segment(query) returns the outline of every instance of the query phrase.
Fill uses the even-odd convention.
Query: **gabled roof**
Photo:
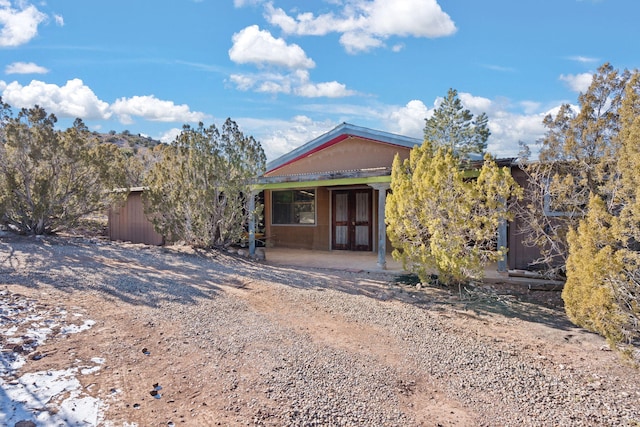
[[[405,147],[410,149],[417,145],[421,145],[423,141],[419,139],[390,133],[353,125],[348,123],[343,123],[326,133],[308,142],[286,154],[268,163],[266,167],[267,173],[272,172],[282,167],[312,154],[351,137],[357,137],[377,142]]]

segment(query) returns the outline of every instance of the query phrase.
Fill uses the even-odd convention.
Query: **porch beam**
[[[391,178],[390,176],[377,176],[373,177],[345,178],[318,180],[290,181],[261,183],[252,184],[252,190],[258,191],[265,190],[290,189],[303,188],[309,188],[333,186],[353,185],[362,184],[386,183],[390,182]]]

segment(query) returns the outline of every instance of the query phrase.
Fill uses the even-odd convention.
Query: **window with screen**
[[[272,224],[279,225],[315,225],[315,190],[311,189],[299,190],[272,191]]]

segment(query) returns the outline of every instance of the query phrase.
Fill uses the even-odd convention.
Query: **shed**
[[[127,241],[133,243],[141,243],[151,245],[163,245],[165,241],[164,237],[155,231],[153,225],[145,215],[142,199],[143,187],[135,187],[130,190],[125,203],[121,206],[115,206],[108,210],[108,231],[109,239],[113,241]]]

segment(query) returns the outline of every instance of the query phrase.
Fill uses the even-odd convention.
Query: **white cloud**
[[[38,25],[46,20],[46,15],[38,10],[34,5],[27,5],[22,2],[17,2],[18,9],[12,7],[9,0],[4,0],[0,2],[0,46],[8,47],[19,46],[28,42],[34,38],[38,32]]]
[[[286,94],[291,94],[303,97],[311,98],[324,97],[333,98],[353,96],[356,92],[347,88],[344,84],[335,81],[315,83],[311,82],[308,70],[298,70],[291,73],[284,74],[278,73],[234,74],[230,76],[230,81],[235,85],[238,90],[246,91],[251,90],[263,93],[277,94],[281,93]]]
[[[294,17],[290,16],[282,9],[273,7],[271,2],[265,3],[266,19],[273,25],[279,26],[285,33],[301,35],[325,35],[332,32],[341,33],[340,41],[347,51],[351,53],[370,50],[384,45],[384,40],[393,36],[407,37],[408,36],[433,38],[453,35],[457,30],[449,15],[444,12],[436,0],[353,0],[346,3],[339,16],[332,12],[316,16],[311,13],[301,13]]]
[[[572,56],[567,59],[578,62],[583,63],[591,64],[599,62],[598,58],[575,55],[577,56]]]
[[[55,14],[54,17],[54,19],[57,25],[62,27],[63,25],[64,27],[64,19],[61,15]]]
[[[331,82],[317,83],[318,84],[310,83],[303,84],[294,91],[300,96],[312,98],[321,97],[335,98],[353,95],[355,92],[347,89],[345,85],[334,81]]]
[[[182,128],[172,128],[160,135],[157,139],[162,142],[167,144],[173,142],[178,135],[182,132]]]
[[[408,102],[405,106],[391,112],[389,116],[389,120],[391,124],[391,131],[404,135],[421,139],[424,134],[425,120],[431,113],[426,105],[421,100],[413,100]]]
[[[315,121],[303,115],[293,117],[291,120],[269,119],[241,118],[235,121],[241,125],[244,133],[254,136],[261,144],[269,162],[330,130],[338,125],[338,123],[330,120],[320,121]]]
[[[34,79],[28,85],[24,86],[15,81],[5,85],[2,96],[4,101],[17,108],[30,108],[37,104],[42,107],[48,112],[63,117],[89,119],[107,119],[111,116],[108,103],[100,100],[88,86],[84,85],[83,81],[79,79],[71,79],[63,86],[58,86],[54,84],[48,84]]]
[[[46,68],[38,65],[32,62],[27,63],[21,62],[16,62],[6,66],[5,71],[6,74],[45,74],[50,71]]]
[[[229,51],[229,56],[232,61],[241,64],[251,63],[259,66],[268,65],[297,69],[301,68],[306,69],[315,67],[314,61],[307,57],[303,49],[299,46],[295,44],[288,45],[283,39],[273,37],[269,31],[265,30],[260,30],[257,25],[252,25],[233,35],[233,45]]]
[[[592,82],[593,78],[593,74],[589,73],[583,73],[574,75],[570,74],[566,75],[562,74],[559,78],[562,82],[563,80],[571,90],[578,93],[583,93],[587,91]]]
[[[179,105],[175,105],[172,101],[168,101],[157,99],[154,95],[148,96],[134,96],[130,98],[118,98],[111,106],[111,111],[117,115],[120,121],[124,124],[129,124],[133,123],[132,116],[136,116],[141,117],[146,120],[162,122],[196,122],[203,121],[211,117],[206,114],[199,112],[190,111],[189,106],[185,104]]]

